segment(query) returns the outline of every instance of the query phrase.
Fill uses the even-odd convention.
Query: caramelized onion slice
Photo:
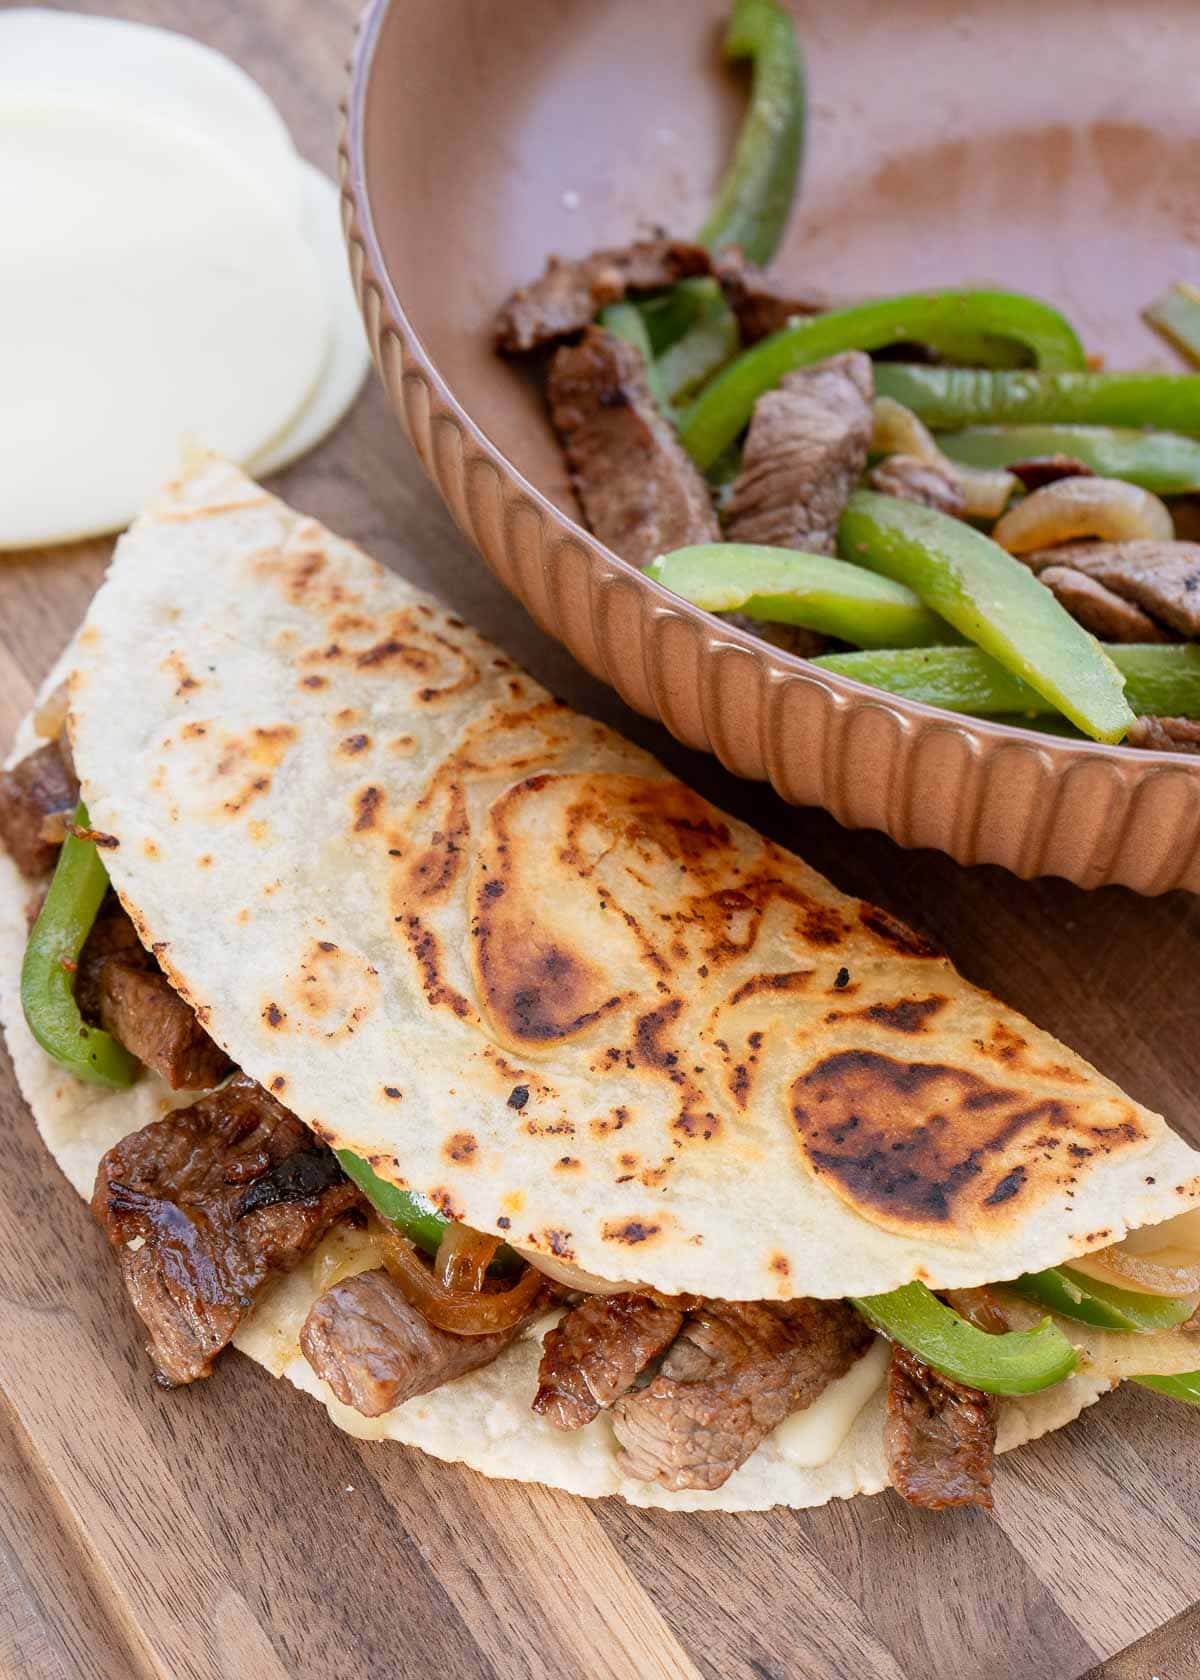
[[[957,486],[964,498],[964,513],[971,518],[995,519],[1001,515],[1018,486],[1017,478],[1008,470],[975,468],[953,461],[940,450],[932,434],[916,414],[889,396],[875,398],[873,409],[874,422],[871,451],[878,454],[906,454],[940,468]]]
[[[1077,477],[1058,480],[1031,493],[1003,516],[992,531],[993,540],[1016,555],[1056,546],[1082,538],[1116,541],[1149,539],[1166,542],[1174,541],[1174,526],[1168,509],[1158,497],[1138,486],[1119,480],[1096,477]]]
[[[379,1234],[383,1263],[407,1299],[435,1327],[460,1335],[480,1335],[513,1328],[527,1315],[544,1286],[541,1273],[529,1266],[512,1288],[466,1294],[450,1290],[427,1265],[413,1244],[395,1231],[384,1229]]]
[[[1118,1245],[1069,1260],[1071,1268],[1099,1280],[1157,1295],[1180,1297],[1200,1292],[1200,1208],[1188,1211],[1160,1224],[1145,1227],[1131,1233]]]
[[[623,1293],[637,1290],[640,1286],[630,1281],[614,1282],[590,1273],[568,1263],[544,1254],[525,1249],[517,1249],[522,1257],[547,1277],[572,1292],[599,1295]]]
[[[476,1231],[468,1226],[452,1222],[447,1227],[436,1254],[433,1269],[436,1278],[442,1287],[456,1294],[477,1293],[483,1289],[487,1270],[499,1246],[499,1239]]]

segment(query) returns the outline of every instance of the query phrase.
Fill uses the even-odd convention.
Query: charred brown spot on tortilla
[[[345,737],[340,743],[339,751],[346,756],[355,756],[367,750],[371,744],[371,738],[367,733],[358,732]]]
[[[354,814],[353,831],[359,833],[371,830],[375,827],[384,797],[382,789],[374,785],[368,785],[355,795],[353,803]]]
[[[70,832],[78,839],[90,842],[99,848],[112,850],[119,848],[120,844],[119,838],[111,834],[93,827],[86,827],[73,823],[67,825]]]
[[[1028,1211],[1059,1183],[1053,1168],[1044,1164],[1046,1136],[1098,1145],[1104,1152],[1139,1147],[1146,1138],[1132,1105],[1116,1097],[1084,1105],[989,1082],[964,1069],[935,1063],[913,1063],[861,1049],[828,1055],[792,1084],[791,1109],[803,1156],[811,1170],[863,1216],[886,1227],[937,1228],[988,1210],[1020,1208]]]
[[[433,1188],[428,1193],[428,1198],[443,1215],[447,1219],[460,1223],[464,1221],[464,1214],[454,1201],[451,1192],[442,1188]]]
[[[864,903],[859,906],[859,920],[863,926],[892,951],[905,956],[935,958],[943,955],[934,944],[877,906]]]
[[[426,1000],[433,1007],[446,1006],[460,1019],[474,1018],[474,1012],[469,1002],[443,979],[441,951],[436,935],[414,914],[401,918],[406,936],[421,973]]]
[[[768,1262],[768,1267],[775,1275],[786,1278],[790,1275],[791,1267],[788,1258],[781,1253],[773,1253]]]
[[[832,906],[814,905],[804,914],[803,925],[805,937],[809,943],[821,947],[834,947],[842,942],[848,930],[843,916]]]
[[[328,679],[317,673],[310,673],[301,678],[301,686],[311,690],[321,689],[328,685]]]
[[[734,1007],[750,998],[764,995],[793,994],[804,990],[812,976],[812,970],[792,970],[756,975],[739,985],[729,997],[727,1006]]]
[[[451,1160],[459,1164],[469,1163],[479,1150],[477,1141],[471,1132],[459,1131],[450,1135],[443,1148],[443,1153]]]
[[[288,1082],[286,1078],[283,1074],[275,1074],[270,1081],[270,1089],[277,1094],[282,1093],[286,1088]]]
[[[661,1233],[662,1227],[657,1223],[643,1221],[631,1218],[623,1221],[608,1221],[602,1227],[603,1240],[630,1245],[636,1245],[651,1241]]]
[[[262,1018],[267,1025],[274,1029],[280,1029],[286,1020],[286,1014],[273,1000],[265,1005],[262,1012]]]
[[[522,1110],[528,1102],[530,1093],[527,1085],[517,1085],[512,1090],[507,1100],[507,1106],[515,1110]]]
[[[402,1100],[402,1092],[399,1087],[392,1085],[386,1085],[382,1088],[384,1096],[389,1100],[392,1101]]]
[[[180,699],[184,694],[202,687],[200,680],[195,677],[186,665],[182,653],[176,650],[168,654],[162,662],[161,668],[176,680],[175,697]]]
[[[326,1040],[350,1035],[377,1004],[379,993],[379,972],[363,957],[328,940],[309,941],[294,973],[289,978],[289,994],[296,1015],[305,1019],[306,1030],[319,1032]]]
[[[835,1011],[825,1016],[826,1022],[833,1023],[848,1020],[862,1020],[899,1033],[917,1036],[927,1031],[929,1022],[950,1002],[945,995],[935,994],[922,999],[902,999],[893,1004],[876,1003],[855,1011]]]

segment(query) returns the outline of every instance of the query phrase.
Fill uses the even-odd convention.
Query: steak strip
[[[570,1311],[545,1337],[533,1410],[545,1416],[558,1429],[576,1429],[588,1423],[629,1390],[648,1365],[673,1342],[683,1323],[683,1312],[676,1305],[633,1291],[588,1297]]]
[[[660,554],[685,545],[719,541],[720,533],[706,482],[681,446],[672,426],[661,416],[647,383],[643,358],[629,343],[599,328],[589,327],[578,345],[560,347],[551,363],[546,390],[552,419],[565,449],[576,491],[589,529],[628,563],[642,568]]]
[[[300,1346],[313,1371],[329,1385],[339,1401],[367,1417],[380,1416],[406,1401],[491,1362],[515,1339],[529,1318],[502,1332],[473,1336],[458,1336],[429,1324],[385,1270],[362,1271],[337,1283],[314,1303],[301,1330]]]
[[[1126,643],[1167,642],[1175,639],[1135,603],[1124,599],[1096,579],[1066,565],[1048,565],[1039,572],[1039,577],[1076,621],[1092,634],[1105,641]]]
[[[1200,720],[1185,718],[1144,716],[1136,719],[1126,735],[1125,744],[1147,750],[1164,751],[1200,755]]]
[[[602,307],[633,295],[641,295],[668,287],[680,279],[711,273],[709,252],[688,241],[660,237],[617,248],[602,250],[580,260],[566,260],[552,255],[541,278],[513,292],[498,314],[494,330],[497,347],[508,354],[527,353],[552,345],[585,330]]]
[[[1080,542],[1032,552],[1018,557],[1040,575],[1047,567],[1064,566],[1093,579],[1118,596],[1141,607],[1150,617],[1187,639],[1200,639],[1200,544],[1143,539],[1120,542]]]
[[[892,1483],[908,1504],[934,1510],[959,1505],[992,1508],[991,1482],[999,1408],[998,1398],[959,1384],[931,1369],[905,1347],[894,1344],[888,1378],[884,1441]]]
[[[48,873],[56,862],[60,842],[46,836],[46,818],[73,811],[79,797],[79,783],[55,740],[38,747],[9,770],[0,770],[0,839],[23,874],[33,879]]]
[[[82,950],[76,977],[76,999],[86,1022],[103,1027],[144,1064],[156,1071],[172,1089],[212,1089],[232,1070],[232,1062],[201,1025],[190,1005],[174,991],[152,954],[143,948],[132,922],[114,894],[110,892]]]
[[[853,350],[786,375],[777,388],[761,395],[755,404],[745,446],[742,469],[734,483],[727,507],[726,532],[729,541],[762,544],[825,554],[834,553],[837,525],[851,490],[865,470],[872,431],[873,374],[868,356]]]
[[[872,1341],[872,1332],[848,1303],[800,1298],[788,1302],[748,1303],[709,1301],[689,1314],[652,1383],[617,1400],[611,1415],[621,1448],[618,1463],[625,1476],[675,1489],[718,1489],[785,1417],[811,1404],[831,1382],[845,1373]]]
[[[93,1212],[119,1254],[124,1282],[132,1303],[150,1333],[149,1348],[160,1386],[172,1387],[205,1377],[272,1275],[291,1270],[340,1216],[359,1203],[358,1194],[331,1157],[317,1180],[308,1163],[288,1186],[280,1174],[288,1161],[321,1152],[306,1127],[254,1081],[239,1073],[223,1088],[131,1134],[109,1150],[100,1163],[92,1202]],[[271,1184],[270,1199],[255,1203],[249,1189],[264,1177]]]
[[[836,306],[830,297],[815,290],[805,293],[778,287],[759,269],[745,260],[739,249],[731,248],[720,256],[715,265],[715,272],[727,301],[736,316],[744,345],[749,345],[786,328],[793,318],[820,314]]]
[[[868,476],[869,485],[874,491],[935,509],[951,516],[961,518],[965,516],[966,500],[961,488],[946,469],[914,456],[898,453],[889,456],[872,469]]]

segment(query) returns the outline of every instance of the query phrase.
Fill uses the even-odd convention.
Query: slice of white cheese
[[[160,119],[224,147],[233,162],[298,221],[303,215],[302,186],[297,173],[297,156],[282,117],[259,85],[227,57],[186,35],[127,20],[32,7],[0,11],[0,98],[16,95],[26,98],[56,93],[87,101],[100,89],[106,98],[123,99],[136,115]]]
[[[305,203],[304,232],[322,273],[331,328],[331,344],[316,389],[285,431],[249,464],[251,472],[260,477],[280,470],[321,442],[343,417],[359,393],[369,364],[368,344],[354,293],[340,221],[340,196],[334,183],[309,163],[300,163]]]
[[[865,1354],[840,1378],[828,1386],[812,1405],[786,1419],[774,1432],[771,1438],[782,1456],[799,1467],[816,1467],[827,1463],[845,1440],[862,1409],[884,1382],[890,1358],[890,1344],[878,1336]]]
[[[94,94],[86,105],[68,97],[0,98],[0,201],[5,207],[5,239],[0,245],[0,360],[5,384],[0,410],[0,548],[34,546],[120,528],[176,468],[189,441],[239,460],[251,460],[296,416],[315,387],[329,347],[328,311],[318,266],[290,210],[233,165],[222,148],[170,124],[153,107],[140,114],[125,97]]]

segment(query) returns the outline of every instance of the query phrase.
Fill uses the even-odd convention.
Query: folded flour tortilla
[[[622,738],[555,701],[444,609],[219,461],[195,463],[130,530],[70,652],[73,749],[93,825],[115,839],[104,861],[141,935],[214,1038],[317,1132],[476,1227],[606,1277],[737,1299],[878,1293],[919,1277],[936,1287],[993,1282],[1114,1242],[1129,1228],[1171,1216],[1200,1195],[1200,1156],[1064,1046],[959,977],[944,958],[885,913],[843,895],[797,859],[706,804]],[[621,1481],[607,1419],[565,1436],[529,1412],[539,1348],[531,1335],[489,1367],[368,1423],[337,1404],[298,1353],[297,1333],[321,1277],[321,1254],[265,1297],[236,1339],[246,1352],[326,1400],[337,1422],[501,1474],[676,1508],[805,1505],[886,1485],[880,1392],[872,1396],[826,1463],[798,1463],[781,1429],[716,1493],[674,1493]],[[32,1043],[16,1000],[28,886],[0,856],[0,1001],[19,1078],[51,1151],[84,1195],[105,1148],[179,1099],[150,1077],[119,1094],[76,1085]],[[1064,1384],[1002,1408],[1001,1451],[1067,1421],[1110,1385],[1103,1354]]]

